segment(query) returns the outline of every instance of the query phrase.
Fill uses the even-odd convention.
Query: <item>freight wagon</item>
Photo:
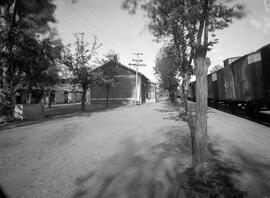
[[[270,43],[255,52],[250,53],[241,57],[237,57],[226,59],[224,62],[224,68],[207,76],[208,82],[208,101],[210,105],[217,105],[222,104],[234,110],[238,108],[245,109],[252,112],[259,111],[262,107],[266,107],[270,110]],[[190,84],[189,97],[191,100],[195,100],[195,82]]]

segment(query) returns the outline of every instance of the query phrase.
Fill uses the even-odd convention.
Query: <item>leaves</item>
[[[7,0],[0,3],[1,16],[0,33],[0,58],[1,68],[4,68],[3,88],[2,93],[4,93],[6,102],[12,105],[8,108],[13,109],[15,98],[15,93],[26,87],[27,88],[36,87],[34,88],[44,89],[48,86],[51,86],[58,82],[58,76],[57,63],[61,58],[62,45],[60,40],[58,39],[56,30],[50,28],[49,23],[55,22],[54,16],[53,14],[56,8],[52,0]]]
[[[172,55],[172,50],[171,46],[164,46],[160,51],[157,56],[154,69],[155,73],[158,77],[161,85],[164,89],[173,90],[177,89],[178,85],[177,72],[177,66],[175,63],[174,58]]]
[[[182,35],[182,36],[190,47],[195,47],[194,42],[198,45],[204,45],[207,50],[208,45],[212,45],[214,41],[210,40],[208,42],[208,32],[212,33],[230,26],[228,25],[233,22],[233,19],[241,19],[246,15],[245,6],[241,4],[230,2],[232,1],[208,0],[202,0],[198,1],[190,0],[185,0],[181,1],[177,0],[172,0],[168,1],[164,0],[124,0],[122,8],[129,10],[129,12],[134,13],[139,6],[144,10],[145,10],[150,20],[148,27],[155,37],[160,39],[168,37],[170,38]],[[207,33],[207,34],[203,35],[203,33]],[[202,39],[204,37],[204,43]]]
[[[96,82],[99,75],[100,74],[96,74],[93,70],[94,70],[93,61],[97,54],[97,49],[102,46],[100,45],[102,44],[98,44],[97,39],[94,35],[93,40],[90,50],[88,47],[89,47],[89,43],[88,42],[84,40],[84,34],[82,33],[76,33],[75,36],[76,40],[74,44],[72,45],[70,44],[66,46],[64,50],[63,61],[62,63],[67,67],[70,72],[71,73],[70,78],[72,78],[73,83],[77,83],[82,85],[83,86],[87,86],[92,84]],[[74,47],[74,53],[72,53],[72,47]]]

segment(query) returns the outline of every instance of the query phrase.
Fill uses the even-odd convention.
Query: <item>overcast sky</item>
[[[153,73],[153,69],[156,53],[163,44],[154,42],[154,38],[149,32],[146,27],[147,23],[147,17],[144,17],[144,11],[139,11],[136,15],[130,16],[126,10],[121,9],[121,4],[123,0],[78,0],[76,4],[72,4],[70,0],[56,0],[57,9],[55,15],[58,21],[56,27],[64,44],[73,43],[74,39],[73,33],[80,32],[84,32],[86,40],[91,42],[92,35],[96,35],[98,39],[103,45],[98,51],[101,55],[112,49],[120,54],[120,62],[126,65],[131,62],[134,57],[133,53],[142,52],[143,54],[142,58],[147,66],[138,70],[143,73],[152,80],[156,81]],[[216,33],[220,42],[214,46],[213,50],[209,54],[213,66],[217,64],[223,64],[223,60],[230,57],[240,56],[253,51],[269,43],[270,43],[270,8],[266,9],[265,2],[270,2],[269,0],[240,0],[245,3],[248,10],[248,16],[241,20],[237,21],[228,28]]]

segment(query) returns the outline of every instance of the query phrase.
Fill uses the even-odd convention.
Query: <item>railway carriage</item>
[[[224,71],[225,70],[221,69],[216,72],[217,76],[217,87],[218,97],[218,101],[222,102],[225,101],[225,86],[224,75]]]
[[[234,109],[240,107],[247,110],[252,112],[259,111],[262,107],[266,107],[270,110],[270,43],[255,52],[250,53],[241,57],[235,57],[224,60],[224,68],[207,76],[208,84],[208,101],[210,105],[214,105],[223,104]],[[189,92],[189,98],[196,100],[195,87],[196,82],[191,82]]]
[[[212,73],[207,76],[208,86],[208,102],[212,104],[214,106],[216,106],[218,103],[218,88],[217,77],[217,73],[215,72],[213,73]]]
[[[269,59],[270,53],[270,44],[260,49],[255,52],[248,54],[233,62],[230,66],[233,74],[235,97],[233,99],[238,106],[245,106],[245,108],[251,111],[260,111],[261,107],[266,106],[270,107],[270,83],[269,79],[270,75],[270,63]]]

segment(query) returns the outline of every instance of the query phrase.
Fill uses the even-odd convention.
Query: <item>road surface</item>
[[[161,102],[132,107],[119,107],[93,113],[78,114],[68,117],[64,116],[34,124],[0,130],[0,185],[10,197],[23,197],[27,198],[34,197],[70,197],[77,198],[81,197],[106,198],[149,197],[153,198],[174,197],[178,186],[177,174],[185,170],[191,163],[190,141],[187,124],[177,119],[177,113],[174,107],[167,102]],[[270,197],[270,129],[266,127],[232,115],[213,109],[208,110],[208,132],[210,139],[214,146],[222,152],[222,156],[236,162],[243,171],[242,175],[235,175],[240,182],[239,186],[248,191],[250,197]]]
[[[1,164],[0,169],[0,183],[5,192],[11,197],[22,197],[26,198],[35,197],[92,197],[111,197],[162,197],[173,196],[176,191],[176,172],[181,172],[190,165],[190,157],[189,140],[185,123],[181,124],[173,118],[178,114],[166,103],[161,102],[133,107],[122,107],[100,112],[82,114],[68,118],[60,118],[31,125],[0,131]]]
[[[236,178],[241,181],[241,185],[244,190],[248,192],[250,198],[259,197],[266,198],[270,198],[270,128],[254,122],[223,112],[213,109],[208,112],[208,130],[211,140],[222,153],[223,157],[233,161],[239,165],[243,173],[239,175],[236,175]]]

